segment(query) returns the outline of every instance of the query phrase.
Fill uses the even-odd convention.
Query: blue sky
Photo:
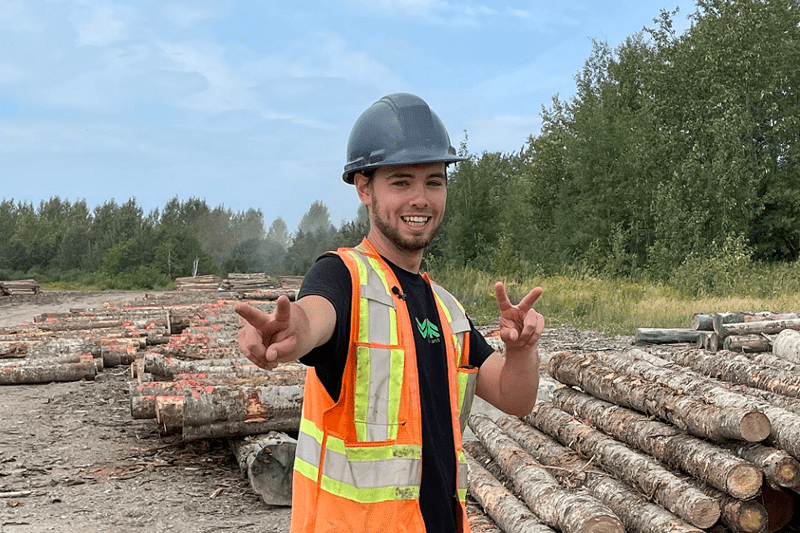
[[[267,226],[280,215],[292,231],[315,199],[326,203],[334,225],[355,217],[358,203],[354,190],[340,179],[350,127],[361,112],[385,94],[410,91],[424,98],[444,121],[456,148],[467,133],[469,153],[516,151],[541,128],[541,106],[549,106],[555,94],[566,100],[574,93],[574,77],[591,53],[591,38],[615,46],[653,21],[662,9],[680,8],[675,27],[681,32],[690,26],[686,17],[695,11],[695,2],[672,0],[563,1],[409,0],[204,1],[0,0],[0,199],[35,203],[55,195],[73,202],[85,198],[90,208],[112,199],[122,204],[133,196],[146,213],[172,199],[202,198],[212,207],[222,205],[233,210],[262,209]]]

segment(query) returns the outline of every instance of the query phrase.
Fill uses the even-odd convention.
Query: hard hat
[[[347,162],[344,167],[343,180],[353,185],[355,173],[387,166],[440,162],[451,163],[468,159],[457,154],[455,148],[451,145],[448,133],[443,123],[422,98],[408,93],[395,93],[382,98],[369,107],[357,120],[351,132],[347,147]]]

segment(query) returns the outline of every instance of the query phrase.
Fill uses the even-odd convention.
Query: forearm
[[[539,358],[537,346],[528,349],[507,353],[499,377],[500,402],[504,405],[498,407],[507,413],[519,416],[524,416],[532,410],[537,396],[539,380]]]

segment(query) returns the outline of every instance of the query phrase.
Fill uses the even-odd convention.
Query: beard
[[[377,198],[373,195],[371,207],[373,215],[373,222],[376,228],[393,244],[399,249],[406,252],[416,252],[423,250],[429,246],[438,233],[441,226],[441,222],[428,233],[410,238],[405,237],[394,227],[381,217]]]

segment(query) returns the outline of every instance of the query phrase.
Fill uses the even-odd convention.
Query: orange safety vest
[[[416,354],[411,320],[405,301],[392,293],[392,287],[400,286],[393,272],[365,238],[355,249],[341,248],[337,252],[349,269],[353,285],[350,342],[340,398],[335,404],[311,367],[307,369],[303,408],[294,465],[291,533],[348,532],[366,533],[405,532],[425,532],[419,501],[421,474],[422,437]],[[434,293],[446,348],[450,400],[457,468],[457,484],[453,493],[459,502],[458,523],[461,532],[469,532],[464,501],[467,489],[467,463],[462,447],[462,435],[474,395],[478,368],[468,366],[469,322],[463,309],[454,297],[423,274]]]

